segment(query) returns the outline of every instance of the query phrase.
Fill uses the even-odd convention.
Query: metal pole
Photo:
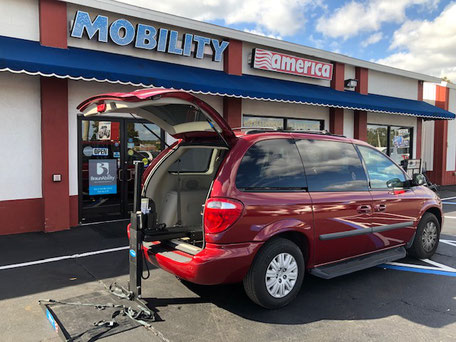
[[[142,213],[139,211],[135,213],[131,213],[130,239],[129,260],[129,274],[130,278],[129,283],[129,291],[133,293],[134,298],[141,298],[141,279],[143,268],[143,257],[142,246],[143,242],[142,221]]]

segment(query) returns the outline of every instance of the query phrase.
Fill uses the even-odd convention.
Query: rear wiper
[[[221,134],[222,133],[218,132],[214,125],[210,122],[210,121],[207,117],[205,118],[208,123],[210,126],[214,131],[221,139],[224,143],[227,148],[229,149],[230,147],[228,143],[225,139]]]

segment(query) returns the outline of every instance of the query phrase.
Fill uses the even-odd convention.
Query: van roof
[[[273,137],[288,136],[293,135],[293,136],[305,139],[332,140],[333,141],[349,142],[364,145],[368,145],[368,143],[364,141],[356,139],[349,138],[345,136],[331,133],[325,130],[320,131],[306,130],[289,130],[269,128],[261,128],[243,127],[238,128],[234,128],[233,130],[235,134],[238,138],[242,138],[250,140],[252,139],[256,140],[259,136],[264,137]]]

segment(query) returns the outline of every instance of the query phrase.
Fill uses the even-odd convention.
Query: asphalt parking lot
[[[371,340],[394,341],[456,341],[456,191],[450,188],[441,192],[441,198],[450,198],[444,201],[445,221],[438,251],[431,261],[419,261],[407,258],[394,264],[370,269],[330,280],[307,276],[302,289],[296,300],[286,308],[273,311],[264,310],[251,303],[245,295],[241,284],[205,287],[180,282],[173,276],[159,269],[151,269],[150,278],[144,282],[143,295],[156,312],[158,319],[151,329],[139,327],[102,339],[108,341],[250,341],[255,340],[284,341],[367,341]],[[105,224],[49,234],[26,234],[0,237],[0,301],[2,341],[60,341],[38,304],[37,300],[50,298],[62,300],[104,289],[103,285],[116,281],[126,284],[128,269],[127,241],[123,223]],[[103,251],[98,254],[80,254],[95,251]]]

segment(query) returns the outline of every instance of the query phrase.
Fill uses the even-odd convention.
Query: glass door
[[[80,144],[79,145],[80,152],[79,165],[79,195],[80,223],[88,222],[114,220],[122,217],[121,177],[122,153],[121,124],[121,120],[86,120],[84,119],[79,121]]]
[[[127,218],[132,209],[134,185],[134,161],[143,161],[147,167],[155,156],[159,153],[162,147],[160,141],[164,134],[156,125],[131,119],[114,119],[109,118],[90,120],[80,117],[78,124],[79,128],[79,219],[80,223],[99,222]],[[158,137],[152,134],[148,129],[154,132]]]

